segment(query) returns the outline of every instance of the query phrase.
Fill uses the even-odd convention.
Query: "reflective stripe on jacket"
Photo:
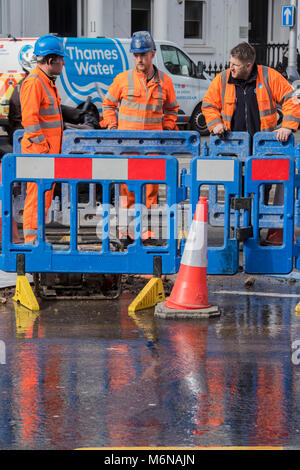
[[[286,127],[296,131],[300,122],[300,106],[297,99],[293,98],[294,90],[285,78],[277,71],[269,67],[258,65],[258,70],[256,84],[256,93],[260,119],[261,131],[272,131],[276,128],[277,122],[276,104],[282,105],[283,118],[282,127]],[[236,96],[235,85],[228,82],[230,71],[229,69],[217,75],[211,84],[203,100],[202,109],[208,127],[210,131],[219,123],[224,123],[230,131],[232,118],[235,110],[236,100]]]
[[[22,153],[60,153],[63,133],[63,123],[61,109],[61,100],[56,87],[52,80],[37,66],[28,76],[22,84],[20,97],[22,112],[22,125],[24,128],[24,136],[22,140]]]
[[[172,81],[170,77],[162,72],[155,68],[155,73],[153,78],[147,82],[143,73],[139,73],[135,68],[128,71],[123,72],[115,78],[106,95],[102,104],[104,125],[110,128],[115,126],[119,129],[140,130],[151,130],[174,129],[176,128],[178,106]],[[118,117],[116,112],[118,105],[119,107]]]

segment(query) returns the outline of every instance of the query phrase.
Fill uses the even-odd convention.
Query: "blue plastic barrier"
[[[86,130],[77,130],[64,130],[62,150],[62,154],[109,154],[116,155],[127,154],[148,155],[152,154],[159,155],[172,155],[176,156],[187,155],[191,158],[200,155],[200,137],[197,132],[167,131],[154,131]],[[49,219],[67,226],[70,224],[69,215],[69,208],[70,204],[69,193],[69,188],[67,184],[63,184],[62,187],[61,201],[57,196],[49,211]],[[96,200],[96,190],[95,185],[91,184],[89,188],[89,197],[88,202],[80,204],[79,214],[80,226],[89,226],[94,225],[98,218],[99,205]],[[26,190],[24,183],[21,187],[21,192],[15,199],[16,213],[21,215],[16,217],[17,222],[21,222]],[[21,153],[21,141],[24,130],[19,130],[14,133],[14,153]],[[181,200],[186,199],[186,191],[182,188],[177,190],[181,193]],[[118,191],[116,187],[116,205],[118,205]]]
[[[184,154],[188,153],[192,156],[199,155],[200,145],[200,138],[198,132],[188,131],[138,131],[116,130],[64,130],[62,154],[75,153],[102,154],[134,154],[147,155],[154,154],[167,155]]]
[[[251,142],[250,135],[246,132],[229,132],[225,134],[224,139],[216,135],[211,135],[209,142],[209,157],[224,156],[229,156],[234,157],[239,159],[239,161],[245,162],[245,161],[251,153]]]
[[[253,197],[251,220],[253,228],[253,236],[244,241],[245,268],[245,272],[249,273],[264,274],[280,273],[285,274],[291,272],[293,268],[294,244],[294,202],[295,180],[295,158],[287,156],[285,157],[260,155],[249,158],[245,164],[245,197]],[[282,184],[284,188],[284,203],[282,207],[283,239],[283,244],[277,247],[271,246],[263,246],[260,242],[260,229],[262,228],[261,217],[261,205],[260,200],[262,196],[260,189],[262,184]],[[250,215],[247,211],[245,214],[245,225],[249,224],[250,220]]]
[[[13,135],[13,152],[16,153],[21,153],[21,141],[23,137],[24,133],[24,131],[23,129],[19,129],[15,131]]]
[[[200,137],[197,132],[167,131],[139,131],[117,130],[66,130],[64,134],[62,152],[64,154],[75,153],[104,154],[128,154],[149,155],[154,154],[179,156],[188,154],[191,158],[200,154]],[[82,226],[88,221],[92,224],[97,212],[95,193],[95,188],[91,185],[89,201],[85,205],[81,205],[80,214],[80,222]],[[66,210],[69,204],[68,189],[65,187],[62,188],[62,214],[68,214]],[[118,185],[115,188],[115,205],[118,206]],[[180,201],[186,199],[186,193],[183,189]],[[66,225],[69,222],[65,220]]]
[[[245,132],[228,132],[223,139],[218,136],[210,135],[209,148],[202,147],[202,156],[206,155],[213,158],[223,156],[235,158],[242,162],[244,162],[251,153],[251,142],[250,135]],[[218,194],[218,187],[213,185],[209,189],[209,212],[211,225],[218,226],[224,226],[224,205],[219,201]],[[235,213],[232,209],[231,214],[231,223],[234,224],[235,217]]]
[[[18,184],[18,188],[17,192],[14,196],[13,208],[14,212],[14,216],[17,223],[21,224],[23,220],[23,212],[26,194],[26,185],[27,184],[23,183]],[[24,133],[24,129],[19,129],[14,132],[13,139],[13,153],[21,153],[21,141],[23,137]],[[51,212],[51,208],[50,210],[49,212]]]
[[[24,255],[25,267],[26,272],[124,273],[133,274],[138,273],[153,274],[154,258],[161,257],[162,273],[170,274],[178,271],[180,259],[177,253],[177,204],[180,193],[178,186],[178,163],[175,157],[167,155],[163,156],[95,155],[24,155],[20,154],[6,154],[2,161],[2,184],[0,188],[0,195],[2,202],[2,249],[0,269],[10,272],[17,272],[17,255]],[[100,251],[79,251],[77,241],[78,215],[78,202],[77,185],[82,181],[89,183],[98,183],[102,185],[103,195],[102,245]],[[12,188],[13,182],[34,181],[38,186],[38,236],[36,245],[19,245],[12,243]],[[136,208],[134,229],[135,239],[134,243],[128,246],[126,251],[112,251],[109,238],[110,228],[110,185],[117,182],[128,184],[129,189],[135,192]],[[165,246],[144,246],[141,239],[142,225],[142,207],[143,185],[149,183],[161,183],[167,185],[168,227],[168,235]],[[45,240],[44,193],[52,187],[53,182],[69,183],[70,191],[70,246],[63,250],[59,250]]]
[[[235,155],[244,165],[245,157],[253,155],[272,155],[276,156],[285,155],[295,158],[296,162],[296,168],[300,170],[300,145],[294,147],[294,134],[290,135],[287,142],[281,142],[277,141],[276,133],[270,132],[260,132],[255,134],[253,138],[253,149],[251,152],[250,137],[247,133],[236,133],[227,133],[224,140],[217,136],[211,136],[209,147],[202,149],[202,154],[211,156],[228,154],[229,155]],[[269,205],[265,203],[263,194],[266,189],[262,186],[260,189],[261,194],[260,201],[260,219],[261,227],[270,228],[274,227],[279,228],[283,226],[283,212],[281,206]],[[217,188],[212,187],[209,194],[210,204],[210,215],[212,225],[221,226],[224,224],[224,206],[218,202],[217,192]],[[294,224],[300,226],[300,190],[298,190],[296,198],[295,217]],[[231,217],[233,222],[235,212],[231,211]],[[281,191],[278,187],[276,191]]]
[[[291,134],[286,142],[278,142],[276,133],[272,132],[259,132],[254,135],[253,140],[253,149],[252,154],[256,156],[260,155],[289,156],[293,157],[295,153],[294,140],[294,136],[295,135]]]
[[[224,244],[220,247],[208,247],[208,274],[234,274],[238,272],[239,266],[239,243],[235,236],[231,237],[230,206],[232,196],[240,197],[242,188],[241,183],[241,162],[235,158],[229,157],[216,157],[212,158],[208,157],[193,158],[190,167],[190,175],[186,175],[185,182],[190,188],[191,219],[193,215],[200,195],[201,186],[206,185],[214,185],[219,184],[224,186],[224,208],[225,212],[224,231]],[[239,211],[234,211],[235,215],[234,228],[239,228]],[[211,222],[209,215],[209,224]]]
[[[267,133],[263,132],[259,132],[254,135],[253,142],[253,155],[258,156],[287,156],[295,159],[296,157],[297,148],[294,144],[294,136],[292,133],[286,142],[279,142],[277,139],[276,133],[271,132]],[[265,204],[264,197],[264,187],[261,185],[260,192],[259,207],[260,215],[261,227],[273,228],[271,227],[282,228],[283,226],[283,210],[282,205],[271,205]],[[295,214],[294,224],[298,226],[299,210]],[[278,187],[274,190],[282,193],[282,189]]]

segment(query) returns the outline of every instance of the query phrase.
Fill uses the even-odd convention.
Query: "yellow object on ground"
[[[130,304],[128,308],[128,312],[133,312],[155,306],[159,302],[165,301],[165,297],[162,279],[160,278],[152,278],[146,285],[131,304]]]
[[[14,301],[18,302],[25,307],[33,311],[39,311],[39,305],[31,287],[30,283],[25,275],[18,275],[17,278],[16,288],[15,295],[13,298]]]

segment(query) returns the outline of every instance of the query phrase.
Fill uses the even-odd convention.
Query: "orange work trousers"
[[[23,215],[23,228],[25,243],[33,243],[37,236],[37,224],[38,202],[38,191],[36,183],[28,182],[27,185],[27,194],[25,200],[24,210]],[[46,219],[48,210],[51,206],[55,184],[54,184],[51,190],[45,192],[45,221]]]
[[[121,184],[120,194],[121,196],[121,208],[130,208],[134,206],[135,202],[135,197],[134,192],[130,192],[127,188],[127,184]],[[146,184],[146,206],[149,210],[153,204],[157,204],[158,200],[159,184]],[[135,155],[137,154],[131,153],[127,153],[124,155]],[[151,153],[149,156],[156,155]]]
[[[120,194],[121,196],[121,207],[124,208],[129,208],[134,206],[135,202],[135,196],[134,192],[129,191],[126,184],[121,184]],[[146,205],[147,209],[150,209],[153,204],[157,204],[158,200],[159,184],[147,184],[146,187]]]

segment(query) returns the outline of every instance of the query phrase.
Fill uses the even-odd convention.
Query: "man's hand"
[[[227,131],[227,127],[222,123],[218,124],[212,129],[213,134],[218,135],[223,134]]]
[[[283,128],[278,129],[272,132],[276,132],[277,134],[277,140],[281,142],[286,142],[288,139],[289,135],[291,135],[292,131],[291,129],[282,127]]]

